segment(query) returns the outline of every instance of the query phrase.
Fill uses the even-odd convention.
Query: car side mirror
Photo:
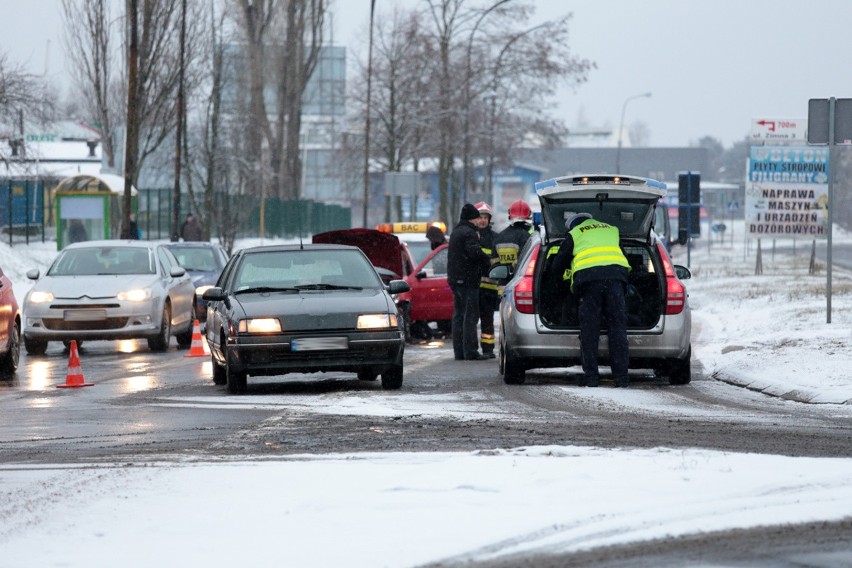
[[[180,266],[173,266],[170,270],[170,276],[174,278],[180,277],[184,276],[186,273],[186,269]]]
[[[674,265],[675,273],[678,279],[682,280],[691,279],[691,271],[687,267],[680,265]]]
[[[388,292],[392,295],[398,294],[410,291],[408,283],[403,280],[392,280],[388,285]]]
[[[26,272],[26,277],[29,279],[33,280],[37,280],[39,277],[40,273],[39,269],[32,269]]]
[[[499,281],[508,281],[511,275],[511,271],[507,265],[497,265],[489,270],[489,278]]]
[[[422,279],[427,277],[427,274],[425,270],[422,270],[416,274],[415,277],[418,279]]]
[[[202,294],[202,298],[207,301],[223,301],[228,309],[232,308],[231,307],[230,302],[227,295],[222,288],[218,287],[212,287],[207,290]]]

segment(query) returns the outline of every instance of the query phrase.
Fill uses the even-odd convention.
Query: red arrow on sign
[[[768,130],[772,132],[776,131],[775,130],[775,122],[773,121],[769,121],[761,120],[756,122],[759,125],[764,126],[768,125]]]

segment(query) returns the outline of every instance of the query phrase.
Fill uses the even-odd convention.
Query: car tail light
[[[676,315],[681,313],[684,309],[686,301],[686,291],[684,286],[681,281],[677,278],[667,253],[664,247],[661,243],[657,243],[657,247],[661,257],[663,264],[664,273],[666,278],[666,309],[665,311],[666,315]]]
[[[516,308],[520,313],[529,314],[535,313],[534,298],[534,276],[536,263],[540,248],[536,247],[532,252],[532,255],[523,275],[519,282],[514,288],[514,297]]]

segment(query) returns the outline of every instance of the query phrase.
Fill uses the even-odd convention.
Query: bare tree
[[[418,54],[411,66],[420,79],[406,78],[411,85],[417,85],[415,93],[387,87],[399,83],[392,50],[381,51],[374,81],[383,86],[379,93],[394,92],[394,97],[379,97],[373,115],[381,125],[393,124],[393,132],[411,132],[417,140],[417,153],[426,152],[437,159],[439,196],[438,215],[447,220],[455,219],[463,199],[474,200],[473,173],[468,164],[472,156],[479,156],[490,172],[494,163],[508,159],[511,150],[531,135],[549,145],[559,144],[567,129],[560,121],[546,115],[554,95],[583,82],[594,64],[575,55],[570,49],[568,30],[570,15],[534,26],[527,25],[534,12],[534,3],[528,0],[424,0],[426,16],[407,51]],[[384,147],[374,148],[374,156],[392,167],[386,151],[397,151],[398,136],[388,137],[385,127]],[[394,19],[389,37],[404,36],[402,26]],[[490,199],[490,182],[487,178],[484,192],[476,197]],[[416,128],[418,117],[426,118],[431,128]],[[417,110],[405,116],[396,110],[405,106]],[[462,157],[463,172],[459,177],[456,171],[458,156]],[[409,122],[405,127],[398,120]],[[354,83],[357,90],[362,81]]]
[[[116,64],[116,43],[114,27],[116,22],[111,12],[109,0],[62,0],[66,50],[74,76],[74,85],[80,94],[87,118],[99,132],[103,152],[107,166],[114,169],[116,162],[116,145],[114,128],[120,115],[122,106],[116,95],[115,83],[117,79]]]
[[[250,109],[249,128],[255,131],[249,135],[247,147],[249,160],[254,161],[258,185],[265,195],[270,194],[285,198],[298,198],[301,193],[300,130],[304,89],[317,63],[322,45],[324,19],[327,9],[325,0],[239,0],[241,11],[240,25],[245,42],[249,85]],[[264,97],[264,87],[274,86],[274,100],[268,102]],[[263,149],[268,151],[268,160],[263,159]]]
[[[0,123],[8,129],[9,147],[0,147],[0,159],[7,160],[9,148],[20,157],[26,156],[26,149],[24,135],[27,121],[42,122],[53,115],[53,105],[47,94],[47,88],[42,79],[26,71],[22,65],[12,62],[5,53],[0,52]]]

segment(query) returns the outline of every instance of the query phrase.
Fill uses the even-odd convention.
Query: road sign
[[[727,207],[728,211],[734,212],[739,210],[740,206],[739,201],[735,200],[733,200],[728,202]]]
[[[807,137],[807,119],[803,118],[756,118],[752,120],[751,135],[751,141],[778,142],[790,142],[801,143],[806,141]]]
[[[852,144],[852,99],[835,99],[834,120],[834,141],[829,141],[830,119],[830,104],[829,99],[809,99],[808,132],[808,144],[821,145],[830,144]]]

